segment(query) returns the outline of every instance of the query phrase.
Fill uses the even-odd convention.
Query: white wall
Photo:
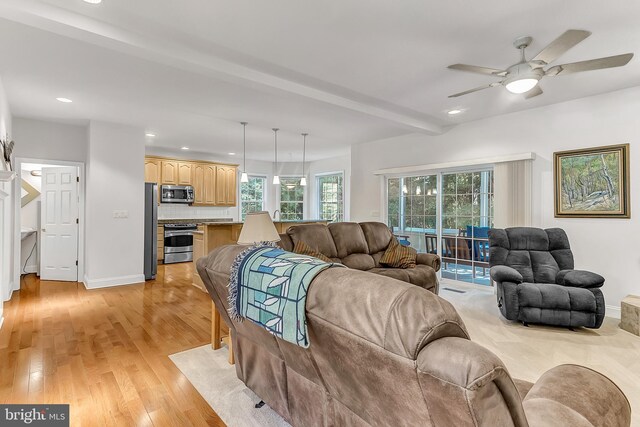
[[[638,241],[640,234],[640,199],[636,190],[640,180],[640,127],[638,117],[640,110],[640,87],[620,91],[459,125],[442,136],[412,135],[354,146],[352,152],[352,187],[359,189],[351,194],[352,219],[363,220],[382,219],[371,212],[381,211],[381,180],[371,173],[376,169],[482,158],[498,155],[533,151],[538,155],[533,164],[532,220],[534,226],[563,228],[570,238],[577,268],[591,270],[601,274],[607,279],[603,290],[608,305],[619,307],[620,300],[628,294],[640,295],[640,251]],[[553,152],[620,143],[631,143],[631,219],[554,219],[553,173],[552,168]]]
[[[20,157],[36,159],[55,160],[85,162],[87,155],[87,127],[57,123],[40,120],[20,118],[14,118],[14,137],[16,141],[15,156]]]
[[[126,284],[144,281],[143,269],[144,235],[144,165],[145,148],[144,130],[120,125],[92,121],[89,126],[88,133],[89,146],[87,152],[88,163],[87,168],[86,197],[86,253],[85,285],[89,288]],[[112,214],[116,211],[128,211],[128,218],[114,218]]]
[[[13,267],[13,240],[12,240],[14,224],[13,211],[14,213],[12,182],[0,182],[0,327],[4,321],[3,314],[3,306],[2,302],[10,297],[12,287]],[[5,93],[3,84],[0,78],[0,138],[4,139],[12,136],[12,118],[10,113],[8,100]],[[5,171],[5,166],[3,160],[0,164],[0,171]]]

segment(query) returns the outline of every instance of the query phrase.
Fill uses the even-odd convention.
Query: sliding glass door
[[[454,172],[408,177],[388,178],[387,183],[387,204],[388,224],[402,243],[410,245],[420,252],[437,253],[442,257],[442,277],[455,280],[485,285],[490,285],[488,264],[489,258],[488,231],[493,225],[493,172],[489,169]]]

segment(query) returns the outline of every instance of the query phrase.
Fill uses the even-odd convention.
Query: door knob
[[[45,228],[42,228],[42,231],[43,233],[47,231],[46,230]]]

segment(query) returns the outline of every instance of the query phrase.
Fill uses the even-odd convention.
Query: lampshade
[[[516,94],[521,94],[527,92],[532,89],[538,84],[538,80],[534,78],[524,78],[507,83],[505,87],[510,92]]]
[[[280,185],[280,179],[278,175],[275,175],[273,178],[272,184],[273,183],[275,185]]]
[[[271,242],[275,242],[280,241],[280,237],[270,217],[268,212],[264,211],[247,214],[237,243],[243,245],[249,245],[264,241]]]
[[[302,176],[304,177],[301,177],[300,182],[300,186],[306,186],[307,184],[306,177]]]
[[[249,181],[248,178],[248,174],[246,172],[242,172],[241,176],[241,180],[239,180],[243,183],[247,183]]]

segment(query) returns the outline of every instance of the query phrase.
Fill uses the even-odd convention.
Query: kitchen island
[[[239,237],[243,224],[242,222],[232,221],[216,221],[214,222],[204,222],[198,225],[198,230],[194,232],[193,245],[193,284],[202,290],[206,291],[205,287],[196,270],[195,265],[197,260],[209,253],[214,249],[221,246],[236,243]],[[292,226],[304,224],[328,224],[327,220],[303,220],[291,221],[284,220],[280,221],[273,221],[278,233],[283,234]]]

